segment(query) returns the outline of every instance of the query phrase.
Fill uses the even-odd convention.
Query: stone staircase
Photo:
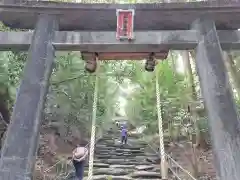
[[[160,161],[159,157],[155,153],[151,152],[146,152],[146,148],[147,144],[141,141],[136,137],[129,137],[127,145],[122,145],[119,141],[119,132],[108,131],[108,133],[99,140],[95,147],[95,154],[93,176],[93,180],[104,180],[108,179],[115,180],[140,179],[145,179],[160,180],[161,178],[159,165]],[[88,171],[86,167],[85,175],[85,179],[87,179]]]
[[[160,167],[160,159],[153,147],[144,141],[140,139],[140,137],[132,135],[129,137],[127,145],[121,145],[119,135],[121,134],[116,130],[110,130],[101,138],[97,140],[95,147],[94,159],[93,174],[93,180],[121,180],[134,179],[145,180],[149,179],[156,180],[161,180]],[[175,153],[173,154],[174,159],[166,153],[166,156],[169,167],[169,175],[168,180],[197,180],[191,176],[187,170],[180,165],[186,160],[180,158],[184,152],[174,148]],[[49,173],[44,175],[44,178],[39,178],[46,180],[76,180],[74,169],[71,162],[67,161],[60,161],[50,168],[52,169],[56,169],[53,174]],[[85,164],[84,180],[87,180],[88,176],[88,163]],[[177,162],[174,160],[175,158]],[[180,160],[180,164],[178,164]]]
[[[92,180],[131,180],[135,179],[144,180],[150,179],[155,180],[161,180],[160,167],[160,158],[157,154],[153,147],[149,146],[148,143],[142,140],[137,135],[131,135],[128,139],[128,144],[123,146],[120,142],[120,131],[111,129],[100,139],[96,142],[94,155],[93,176]],[[181,159],[183,151],[178,148],[176,150],[174,147],[173,158],[170,155],[166,154],[166,156],[169,166],[169,173],[168,180],[196,180],[188,171],[186,162],[187,163],[186,159]],[[73,167],[68,166],[67,169],[69,170],[64,170],[64,178],[56,178],[62,180],[76,180],[75,176],[75,172],[73,171]],[[87,180],[88,176],[88,163],[85,164],[84,180]],[[183,164],[187,167],[182,167]]]

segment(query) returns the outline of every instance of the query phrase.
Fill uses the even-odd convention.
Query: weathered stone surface
[[[113,155],[110,157],[113,159],[126,159],[128,157],[125,155],[119,156]]]
[[[108,152],[112,149],[108,148],[103,148],[99,149],[95,149],[97,150],[94,152],[105,155],[108,154],[110,153]]]
[[[112,180],[132,180],[132,178],[128,176],[111,176]]]
[[[113,180],[132,180],[132,178],[127,176],[116,176],[102,175],[97,175],[93,177],[93,180],[108,180],[106,179],[111,178]],[[87,180],[87,177],[85,177],[84,180]]]
[[[124,168],[122,169],[127,168],[134,168],[136,166],[134,165],[110,165],[110,168]]]
[[[138,153],[143,153],[142,150],[131,149],[131,153],[137,154]]]
[[[157,157],[147,157],[146,161],[153,163],[160,163],[161,161],[161,159]]]
[[[129,149],[117,149],[114,151],[119,152],[131,152],[131,150]]]
[[[158,52],[162,49],[166,49],[166,47],[171,47],[171,49],[176,50],[194,49],[197,45],[199,39],[197,31],[193,30],[186,31],[154,31],[142,32],[135,32],[135,41],[131,42],[119,42],[116,38],[116,31],[108,32],[56,32],[55,38],[53,43],[56,50],[75,50],[89,52]],[[0,32],[0,50],[3,51],[11,49],[12,50],[21,50],[25,51],[29,48],[33,34],[32,32]],[[223,49],[240,49],[240,31],[218,31],[219,40],[221,45]]]
[[[149,179],[158,180],[161,178],[158,178],[160,173],[156,166],[152,165],[154,163],[146,162],[147,157],[144,152],[145,150],[144,146],[138,146],[140,145],[133,146],[129,145],[121,146],[117,145],[112,141],[110,144],[109,139],[112,136],[108,136],[108,139],[98,141],[98,148],[95,153],[95,157],[97,161],[101,163],[98,167],[94,166],[93,175],[95,179],[104,179],[110,178],[118,180],[133,179]],[[150,158],[154,159],[158,159],[158,156],[150,153]],[[89,175],[88,174],[86,169],[85,176]],[[113,136],[114,138],[118,138],[118,136]],[[133,178],[131,177],[133,174]],[[107,167],[100,167],[105,166]]]
[[[223,180],[227,179],[238,180],[240,176],[240,158],[239,154],[240,140],[240,135],[239,131],[240,123],[235,102],[233,96],[232,88],[229,82],[228,74],[225,65],[222,50],[214,21],[207,18],[200,18],[193,24],[193,28],[199,31],[201,39],[196,49],[196,64],[200,82],[201,88],[209,118],[209,124],[211,132],[212,141],[215,155],[215,165],[218,178]]]
[[[112,156],[109,154],[110,155],[101,154],[94,156],[99,159],[108,159]]]
[[[39,140],[39,132],[42,120],[42,113],[48,89],[49,80],[52,70],[52,66],[54,59],[54,47],[51,45],[54,37],[54,33],[57,27],[57,20],[55,16],[45,15],[40,15],[36,27],[35,34],[32,40],[32,44],[28,56],[28,60],[24,70],[23,80],[22,80],[11,119],[11,123],[8,127],[8,131],[1,154],[0,167],[0,179],[17,180],[26,180],[31,179],[33,168],[35,164],[36,153]]]
[[[127,175],[129,172],[126,170],[118,168],[100,168],[96,170],[95,169],[94,174],[99,175],[114,175],[116,176]]]
[[[119,153],[117,152],[115,153],[115,156],[122,156],[123,154],[126,156],[126,154],[123,153]],[[128,154],[127,154],[128,155]]]
[[[98,148],[104,148],[108,147],[104,144],[96,144],[95,146],[96,150]],[[100,143],[99,141],[98,143]]]
[[[106,175],[95,175],[97,176],[93,176],[93,180],[106,180],[108,176]],[[87,180],[89,178],[85,177],[84,176],[83,180]]]
[[[150,153],[146,152],[145,155],[149,157],[156,157],[158,155],[155,153]]]
[[[132,173],[131,177],[136,178],[161,178],[161,177],[160,173],[155,172],[141,171],[137,171],[133,173]]]
[[[150,165],[142,165],[134,167],[138,170],[150,170],[154,169],[154,166]]]
[[[170,3],[132,4],[98,4],[66,3],[54,3],[46,1],[33,1],[23,2],[27,0],[15,0],[14,6],[9,6],[14,0],[4,0],[8,6],[1,5],[1,9],[0,20],[13,28],[28,29],[28,28],[33,29],[35,24],[36,19],[35,14],[43,13],[52,14],[60,14],[60,30],[71,30],[100,31],[104,30],[109,31],[116,31],[116,9],[136,9],[134,25],[134,29],[138,31],[144,30],[146,31],[151,30],[188,29],[190,24],[200,16],[205,16],[208,18],[214,18],[217,28],[222,29],[239,29],[239,13],[237,9],[239,5],[238,1],[225,1],[182,3]],[[74,21],[71,20],[74,15]]]
[[[109,164],[101,163],[94,163],[94,167],[97,168],[105,168],[109,167]]]

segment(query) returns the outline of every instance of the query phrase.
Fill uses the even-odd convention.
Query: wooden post
[[[2,150],[0,164],[0,179],[7,180],[28,180],[32,179],[32,174],[35,163],[36,156],[39,140],[39,131],[42,120],[42,112],[44,107],[46,94],[48,90],[49,78],[51,74],[54,57],[54,48],[52,44],[55,30],[58,26],[56,17],[49,15],[39,15],[39,17],[29,51],[28,58],[24,71],[23,79],[21,83],[16,102],[11,119],[11,123],[8,128],[6,138]]]
[[[233,99],[232,92],[222,54],[222,51],[214,22],[208,18],[201,18],[193,23],[193,28],[199,32],[200,41],[196,49],[196,66],[200,81],[201,89],[203,95],[209,118],[209,124],[214,152],[215,166],[219,180],[240,180],[240,123],[235,104]]]

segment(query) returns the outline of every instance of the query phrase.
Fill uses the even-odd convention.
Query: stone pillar
[[[54,58],[54,48],[52,44],[54,33],[58,25],[57,19],[55,16],[47,15],[39,15],[39,17],[28,54],[28,59],[24,71],[23,79],[20,86],[19,93],[17,97],[16,102],[11,119],[11,123],[9,126],[1,155],[0,166],[0,179],[7,180],[28,180],[32,179],[32,174],[35,163],[37,149],[39,142],[39,131],[42,120],[42,112],[44,108],[46,94],[48,90],[49,78],[51,75]]]
[[[240,123],[232,93],[231,87],[229,83],[229,79],[226,68],[225,66],[221,48],[214,21],[202,18],[193,23],[193,28],[199,32],[200,41],[196,49],[196,62],[197,70],[200,80],[201,89],[207,110],[208,111],[209,123],[214,153],[215,167],[217,174],[219,180],[240,180]]]

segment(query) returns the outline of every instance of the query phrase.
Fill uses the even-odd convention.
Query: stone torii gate
[[[85,4],[38,2],[19,0],[3,0],[0,4],[0,19],[8,26],[12,28],[35,29],[35,32],[0,32],[0,50],[29,50],[28,58],[18,96],[2,151],[0,163],[0,180],[23,180],[32,179],[32,175],[39,138],[39,130],[41,123],[41,116],[44,106],[48,85],[49,78],[51,74],[55,50],[75,50],[87,53],[85,58],[92,53],[139,53],[160,52],[164,50],[183,50],[196,49],[196,63],[202,91],[208,113],[215,158],[215,164],[219,180],[240,180],[240,124],[232,94],[222,54],[222,50],[240,49],[240,34],[237,30],[240,26],[240,4],[236,2],[226,3],[208,2],[185,3],[120,5],[114,4]],[[116,40],[116,9],[135,9],[134,40],[130,42]]]

